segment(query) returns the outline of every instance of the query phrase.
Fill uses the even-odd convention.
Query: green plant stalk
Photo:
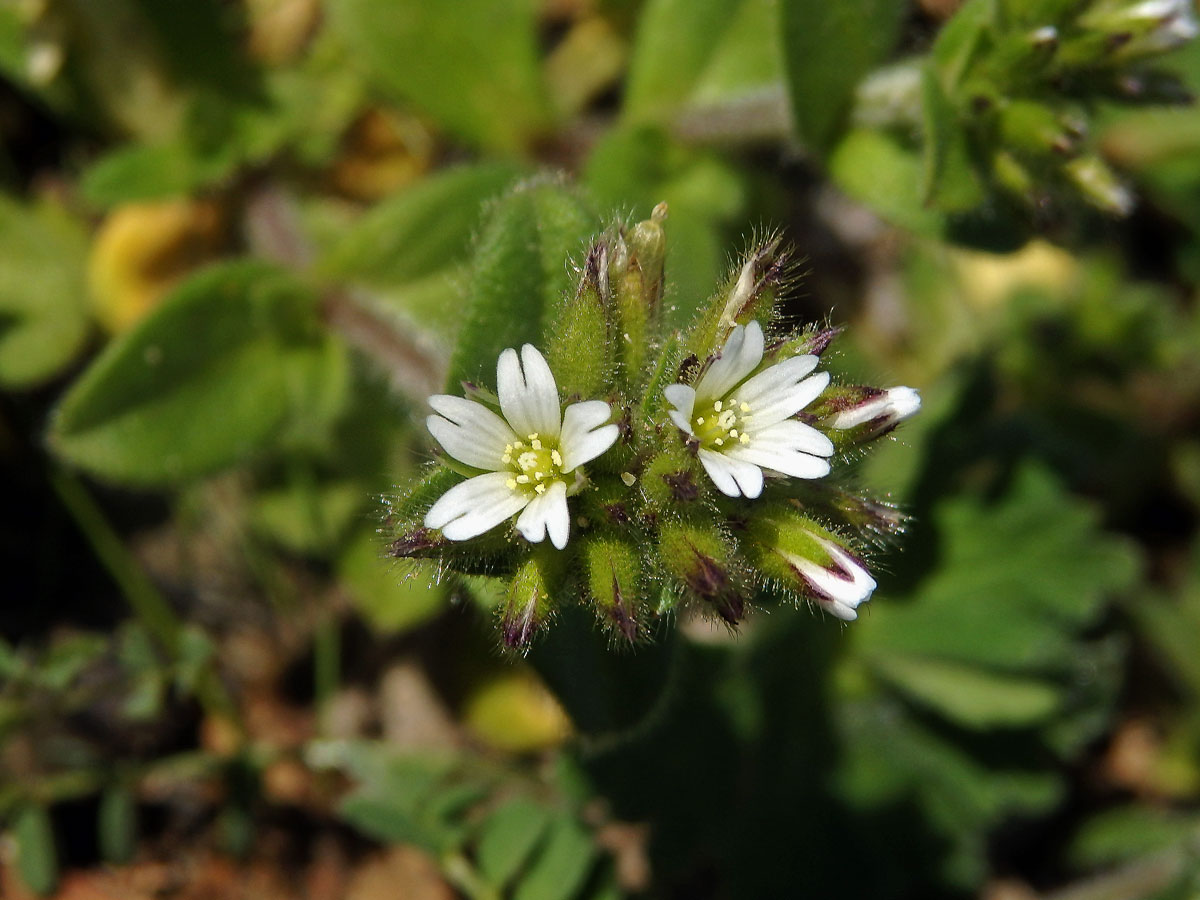
[[[179,658],[183,625],[164,597],[153,584],[113,529],[102,511],[80,479],[60,469],[53,469],[49,476],[52,486],[99,560],[120,588],[132,612],[171,662]],[[208,713],[237,721],[233,701],[210,668],[199,680],[196,689],[197,698]]]

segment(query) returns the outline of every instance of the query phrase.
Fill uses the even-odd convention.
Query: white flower
[[[899,386],[884,390],[853,407],[839,412],[830,418],[829,426],[838,429],[851,429],[874,421],[880,430],[889,429],[918,412],[921,407],[921,399],[917,390],[907,387]]]
[[[596,400],[572,404],[562,413],[556,382],[544,358],[534,346],[525,344],[519,357],[514,349],[504,349],[497,363],[497,388],[502,417],[481,403],[449,395],[435,395],[428,400],[436,414],[426,418],[429,431],[450,456],[469,466],[487,471],[454,486],[436,501],[424,518],[425,527],[440,529],[447,540],[460,541],[480,535],[520,512],[516,527],[527,540],[537,543],[548,534],[553,545],[561,550],[567,543],[570,527],[567,499],[582,483],[577,469],[606,451],[617,440],[619,428],[608,423],[612,413],[607,403]]]
[[[814,355],[792,357],[749,377],[762,361],[765,340],[760,325],[753,320],[747,327],[735,326],[718,357],[693,386],[678,384],[668,386],[664,393],[674,408],[667,412],[674,423],[699,443],[698,457],[717,488],[730,497],[758,498],[763,488],[763,468],[798,478],[819,478],[829,473],[834,446],[820,431],[791,417],[818,397],[830,380],[827,372],[812,374],[819,360]]]
[[[829,556],[833,566],[825,567],[803,557],[781,551],[780,555],[791,565],[812,590],[816,602],[825,610],[839,619],[851,622],[857,618],[857,608],[868,600],[877,586],[876,582],[860,562],[847,553],[833,541],[814,535],[813,537]]]

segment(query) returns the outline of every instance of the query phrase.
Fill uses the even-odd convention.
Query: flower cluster
[[[860,555],[861,536],[885,537],[899,531],[901,519],[894,510],[830,483],[839,459],[849,450],[885,434],[920,408],[920,396],[909,387],[875,388],[835,384],[820,362],[836,331],[779,329],[773,313],[790,269],[777,240],[756,247],[687,331],[668,331],[661,321],[663,208],[648,222],[604,234],[590,250],[575,297],[568,299],[550,329],[545,354],[531,344],[501,351],[495,370],[495,395],[471,383],[466,396],[431,396],[427,428],[442,450],[442,462],[391,507],[395,523],[394,556],[437,559],[444,570],[499,578],[506,588],[501,631],[508,645],[523,648],[563,601],[574,598],[590,606],[614,635],[633,641],[647,634],[648,625],[686,603],[695,603],[734,627],[758,598],[772,595],[812,603],[840,619],[852,621],[877,586]],[[581,322],[604,332],[581,339]]]

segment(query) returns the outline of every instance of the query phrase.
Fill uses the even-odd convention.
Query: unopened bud
[[[848,430],[868,426],[873,435],[881,434],[892,429],[902,421],[914,415],[921,407],[920,393],[909,387],[899,386],[886,389],[863,388],[865,394],[860,402],[842,409],[829,419],[829,426],[835,429]]]
[[[601,624],[631,643],[641,637],[640,611],[642,606],[641,562],[635,546],[631,542],[611,537],[598,537],[586,541],[583,552],[588,587],[597,607],[596,611]]]
[[[614,363],[613,344],[609,320],[608,261],[611,250],[609,239],[601,238],[589,250],[575,295],[565,301],[551,323],[546,358],[556,378],[559,389],[566,398],[590,398],[602,393],[609,383]]]
[[[1101,1],[1078,20],[1079,24],[1109,36],[1110,57],[1115,60],[1124,61],[1159,54],[1176,48],[1195,38],[1200,32],[1191,0],[1111,0],[1107,2]]]
[[[1053,110],[1043,104],[1031,101],[1017,100],[1006,104],[1000,114],[1000,126],[1003,142],[1017,152],[1032,156],[1044,156],[1052,153],[1067,157],[1075,152],[1078,144],[1078,138],[1073,132],[1065,127]]]
[[[847,621],[856,620],[858,607],[869,600],[877,584],[861,561],[849,552],[839,537],[792,509],[780,506],[767,510],[751,522],[750,533],[755,560],[765,574],[803,595],[837,618]]]
[[[1134,205],[1134,196],[1105,162],[1094,156],[1085,156],[1069,161],[1063,168],[1063,172],[1091,205],[1114,216],[1124,216],[1131,212]]]
[[[504,643],[508,648],[522,652],[526,650],[538,630],[549,617],[552,611],[552,602],[547,569],[551,562],[546,556],[535,552],[534,556],[522,563],[513,577],[501,609],[501,630]]]
[[[668,571],[684,588],[687,594],[705,603],[729,625],[735,625],[744,617],[746,608],[745,585],[729,539],[714,529],[686,523],[665,526],[660,530],[659,549],[662,560]]]

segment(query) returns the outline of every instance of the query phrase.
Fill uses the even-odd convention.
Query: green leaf
[[[993,674],[965,664],[943,662],[931,659],[884,654],[871,658],[870,663],[875,670],[911,698],[934,709],[943,715],[967,727],[979,729],[1025,726],[1046,720],[1060,705],[1060,692],[1056,685],[1032,678]]]
[[[941,541],[939,567],[915,589],[909,603],[880,606],[858,632],[867,651],[919,655],[1025,675],[1036,672],[1063,673],[1070,662],[1074,633],[1094,621],[1104,601],[1132,582],[1138,570],[1137,557],[1129,544],[1100,530],[1094,510],[1066,494],[1051,474],[1031,464],[1016,473],[1006,494],[996,504],[965,496],[945,501],[933,514]]]
[[[472,301],[461,328],[448,379],[448,389],[457,393],[461,380],[481,380],[485,384],[493,384],[496,362],[501,350],[528,342],[540,344],[543,317],[572,286],[573,279],[565,260],[582,252],[584,242],[597,228],[597,220],[576,193],[554,181],[542,179],[523,184],[497,202],[490,211],[475,254],[468,295]]]
[[[542,849],[527,873],[519,882],[513,894],[514,900],[568,900],[580,890],[592,866],[597,852],[589,834],[571,816],[561,816],[552,823]]]
[[[1200,819],[1194,814],[1180,814],[1161,809],[1130,805],[1105,811],[1087,820],[1072,841],[1067,854],[1074,865],[1083,868],[1110,866],[1160,852],[1196,838],[1200,833]]]
[[[927,66],[921,69],[922,107],[925,145],[924,156],[923,200],[940,210],[949,212],[970,210],[984,202],[984,192],[975,175],[969,153],[966,133],[958,121],[957,112],[949,102],[935,73]]]
[[[631,122],[665,121],[688,98],[744,0],[649,0],[641,10],[624,98],[623,115]]]
[[[843,129],[857,85],[870,70],[884,60],[896,44],[907,5],[890,0],[781,0],[785,67],[795,123],[801,139],[810,150],[823,155],[830,149]]]
[[[393,0],[334,0],[328,11],[351,51],[379,86],[400,98],[416,104],[450,130],[477,144],[505,151],[518,151],[548,125],[550,105],[541,77],[537,50],[536,5],[532,0],[518,0],[500,4],[487,0],[452,0],[442,3],[398,3]]]
[[[79,188],[88,203],[100,208],[106,208],[122,203],[179,197],[227,173],[229,166],[226,160],[207,161],[196,158],[191,148],[182,142],[154,144],[134,144],[119,148],[102,157],[85,171]]]
[[[521,173],[519,167],[504,163],[484,163],[445,170],[403,189],[375,206],[341,236],[319,265],[319,271],[327,277],[373,284],[397,285],[408,283],[442,271],[467,258],[472,239],[484,217],[485,203],[499,193]]]
[[[25,207],[0,195],[0,384],[9,387],[31,387],[55,375],[80,352],[89,332],[84,271],[87,247],[86,236],[79,224],[54,207]]]
[[[985,45],[988,30],[994,23],[996,16],[996,0],[967,0],[940,31],[931,52],[931,59],[937,70],[942,87],[948,91],[953,91],[965,76],[977,55]]]
[[[48,810],[42,805],[28,805],[18,813],[14,828],[17,850],[17,867],[22,879],[28,887],[38,894],[48,894],[53,891],[58,879],[58,863],[53,831]]]
[[[319,330],[315,296],[283,273],[257,262],[237,262],[211,267],[186,281],[137,327],[111,344],[74,384],[57,409],[49,436],[51,446],[58,455],[98,476],[120,482],[147,486],[175,484],[240,462],[265,449],[285,423],[291,409],[307,400],[306,392],[319,380],[311,369],[326,370],[329,340]]]
[[[338,575],[357,608],[375,629],[387,633],[404,633],[431,619],[447,608],[448,586],[444,579],[438,579],[437,564],[431,561],[403,560],[386,562],[382,557],[384,544],[373,531],[365,531],[351,541],[338,562]]]
[[[480,873],[494,888],[503,889],[522,868],[539,843],[549,822],[549,814],[542,806],[523,798],[515,798],[493,812],[482,825],[476,855]]]

